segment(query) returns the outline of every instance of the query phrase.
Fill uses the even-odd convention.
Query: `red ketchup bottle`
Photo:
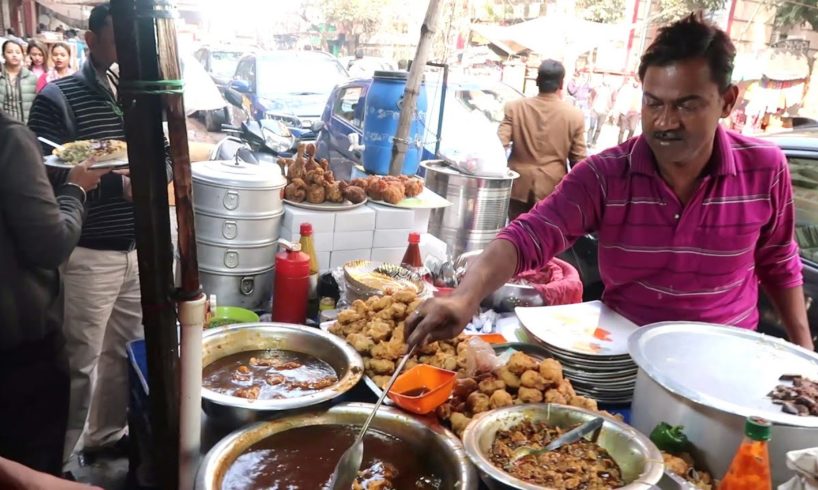
[[[277,322],[300,324],[304,324],[306,320],[310,272],[310,256],[302,252],[299,244],[293,244],[285,240],[279,240],[279,244],[283,246],[285,250],[276,254],[275,267],[275,277],[272,316],[272,321]]]

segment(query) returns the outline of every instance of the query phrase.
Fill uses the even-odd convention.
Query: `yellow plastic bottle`
[[[300,227],[300,239],[301,251],[310,257],[310,271],[307,313],[307,319],[317,320],[319,307],[319,300],[317,292],[319,267],[317,256],[315,250],[312,225],[309,223],[302,223]]]

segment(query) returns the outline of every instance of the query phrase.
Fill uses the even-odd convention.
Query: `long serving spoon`
[[[384,386],[383,391],[374,408],[365,422],[351,447],[345,451],[336,466],[330,484],[330,489],[335,490],[349,490],[357,476],[362,461],[364,448],[363,439],[368,429],[378,410],[403,368],[408,359],[414,354],[416,345],[401,359],[388,383]]]
[[[536,455],[555,450],[563,446],[577,441],[586,435],[593,432],[599,431],[604,423],[604,419],[600,417],[596,417],[578,426],[555,439],[543,448],[520,447],[513,452],[512,457],[506,466],[510,466],[520,459],[532,455]],[[594,441],[598,437],[598,433],[593,436]]]
[[[63,146],[48,139],[43,137],[38,137],[37,139],[43,143],[54,148],[58,150],[63,148]]]

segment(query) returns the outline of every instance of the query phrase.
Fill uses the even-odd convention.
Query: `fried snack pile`
[[[541,362],[521,352],[515,352],[505,365],[491,373],[482,374],[475,377],[460,378],[456,380],[452,397],[437,409],[437,414],[441,419],[449,420],[453,431],[460,436],[476,414],[502,407],[527,403],[552,403],[574,406],[598,412],[597,401],[576,394],[569,380],[563,377],[561,364],[553,359],[546,359]],[[458,351],[465,349],[465,342],[457,346]]]
[[[461,375],[456,381],[453,396],[436,410],[441,419],[449,421],[454,432],[460,436],[474,415],[492,409],[515,404],[544,402],[570,405],[597,411],[596,401],[576,394],[569,380],[563,377],[562,365],[554,359],[537,360],[521,352],[514,352],[506,364],[493,372],[467,377],[465,373],[466,364],[467,336],[461,335],[453,339],[429,343],[419,348],[418,353],[407,361],[404,372],[421,363],[457,372]],[[355,301],[351,308],[341,311],[335,324],[329,328],[330,332],[343,338],[362,355],[365,365],[365,373],[380,387],[384,386],[394,372],[398,359],[408,351],[404,341],[405,320],[422,302],[413,291],[403,290],[390,295]]]
[[[340,181],[336,181],[333,172],[329,170],[329,165],[327,160],[316,161],[314,157],[316,152],[315,145],[311,143],[307,144],[301,143],[298,147],[295,159],[279,159],[278,163],[287,169],[286,173],[287,185],[284,190],[284,196],[287,200],[299,203],[305,201],[314,204],[321,204],[325,202],[341,204],[347,199],[354,204],[362,202],[366,197],[364,190]]]
[[[544,423],[526,420],[506,430],[498,431],[493,442],[490,452],[491,461],[495,466],[524,481],[553,489],[600,490],[620,487],[624,485],[621,469],[605,449],[594,443],[584,439],[565,445],[557,450],[535,455],[528,455],[510,464],[514,451],[521,447],[542,448],[568,430],[549,426]]]
[[[716,486],[711,474],[705,471],[696,470],[694,464],[692,456],[687,453],[681,453],[677,455],[673,455],[663,451],[662,453],[665,469],[681,477],[701,490],[710,490]]]
[[[369,198],[378,201],[384,201],[391,204],[397,204],[405,198],[415,197],[423,191],[424,185],[422,180],[418,178],[403,175],[399,176],[387,176],[383,177],[375,176],[352,180],[351,185],[365,189]]]
[[[371,297],[365,302],[357,299],[349,309],[344,310],[339,313],[337,322],[330,329],[331,333],[342,337],[360,353],[364,360],[365,372],[379,387],[383,387],[395,371],[396,361],[407,352],[407,346],[404,340],[405,320],[422,302],[414,291],[405,290],[381,297]],[[418,361],[416,355],[406,363],[405,371],[417,365]],[[427,354],[419,357],[427,362],[432,360]],[[454,353],[454,347],[449,344],[450,352]],[[444,367],[438,361],[438,367]]]

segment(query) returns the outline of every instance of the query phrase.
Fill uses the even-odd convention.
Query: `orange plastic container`
[[[426,414],[434,410],[448,399],[452,393],[456,376],[455,372],[446,370],[423,364],[419,364],[397,378],[388,395],[398,406],[408,411],[418,414]]]
[[[496,333],[491,333],[489,334],[478,334],[478,337],[484,341],[490,344],[503,344],[509,342],[502,334]]]

